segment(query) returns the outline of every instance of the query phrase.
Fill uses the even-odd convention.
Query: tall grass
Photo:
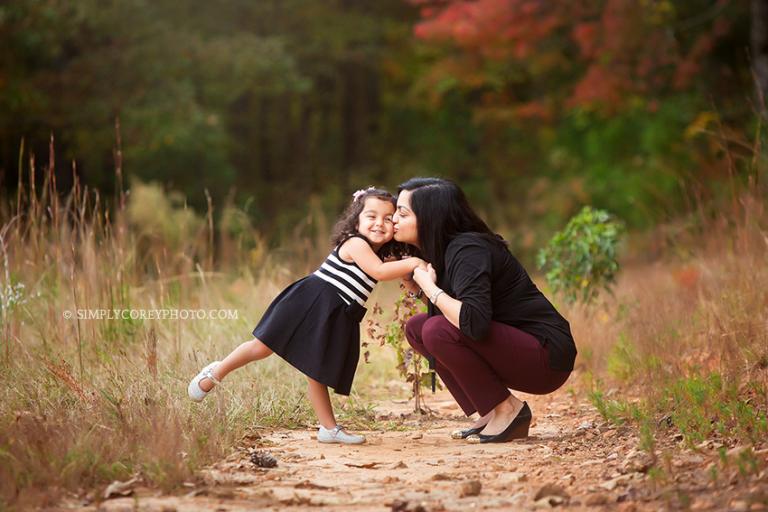
[[[606,418],[617,423],[630,422],[640,427],[642,447],[655,456],[656,440],[680,434],[685,447],[697,449],[712,441],[723,447],[764,448],[768,434],[768,223],[765,188],[755,187],[739,193],[735,200],[709,218],[698,212],[685,230],[676,228],[676,235],[661,256],[650,261],[636,262],[623,270],[614,294],[595,308],[575,307],[567,313],[576,339],[582,342],[580,363],[591,392],[592,401]]]
[[[235,373],[202,404],[191,404],[186,395],[186,383],[206,363],[221,357],[247,338],[266,305],[290,280],[327,250],[327,230],[322,225],[310,239],[297,230],[295,257],[286,259],[285,251],[269,252],[246,216],[229,204],[220,224],[214,226],[212,205],[204,218],[187,209],[182,201],[153,184],[134,183],[124,194],[118,160],[118,196],[109,199],[114,208],[106,208],[104,198],[77,182],[65,197],[56,190],[53,145],[42,183],[34,158],[20,163],[18,195],[0,206],[0,281],[2,289],[0,364],[0,503],[20,507],[54,502],[64,490],[85,489],[140,473],[147,482],[169,489],[194,476],[194,470],[225,455],[247,430],[271,425],[298,426],[313,424],[314,418],[305,396],[306,381],[276,356]],[[235,320],[160,320],[138,319],[87,320],[63,317],[68,310],[97,309],[231,309],[238,315]],[[357,414],[367,406],[357,396],[348,401],[337,401],[342,419],[367,422],[371,417]],[[214,239],[223,252],[215,254]]]

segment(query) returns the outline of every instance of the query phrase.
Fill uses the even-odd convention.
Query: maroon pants
[[[425,356],[433,356],[435,360],[435,370],[464,412],[469,416],[476,411],[481,415],[485,415],[510,395],[509,389],[535,394],[547,394],[559,388],[567,379],[571,372],[549,369],[548,351],[534,336],[511,326],[497,322],[492,322],[488,337],[479,341],[472,341],[442,315],[429,317],[424,312],[408,320],[405,331],[409,343],[416,351]]]

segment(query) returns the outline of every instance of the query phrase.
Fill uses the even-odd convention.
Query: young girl
[[[309,397],[320,424],[317,438],[319,442],[357,444],[365,442],[364,436],[349,434],[336,423],[328,391],[328,385],[338,394],[349,395],[359,356],[359,324],[366,312],[364,305],[377,281],[397,279],[411,274],[416,267],[426,263],[412,256],[398,261],[381,262],[381,256],[393,253],[393,215],[395,211],[395,199],[390,193],[373,187],[355,192],[351,204],[334,227],[333,236],[334,249],[316,272],[292,284],[277,296],[268,308],[253,332],[254,339],[243,343],[222,360],[210,363],[189,383],[188,392],[191,400],[200,401],[230,372],[250,362],[266,358],[274,352],[307,376],[309,384]]]

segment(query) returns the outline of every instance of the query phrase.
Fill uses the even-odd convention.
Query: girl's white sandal
[[[220,381],[213,376],[213,371],[220,362],[221,361],[214,361],[201,370],[190,382],[188,386],[188,392],[189,396],[193,401],[198,402],[202,401],[209,392],[202,390],[199,384],[201,380],[208,378],[213,382],[214,386],[220,384]]]

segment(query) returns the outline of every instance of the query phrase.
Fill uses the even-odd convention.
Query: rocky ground
[[[630,426],[617,427],[605,422],[587,400],[563,391],[547,396],[526,396],[535,416],[529,439],[502,444],[471,444],[450,438],[450,432],[469,423],[446,391],[427,395],[428,416],[415,418],[411,401],[384,401],[377,406],[377,415],[402,429],[366,432],[368,443],[358,446],[322,445],[316,442],[314,430],[279,430],[261,432],[243,440],[230,456],[201,472],[199,480],[170,495],[143,487],[140,480],[116,483],[92,497],[93,501],[72,501],[66,508],[112,511],[133,510],[161,511],[318,510],[403,511],[528,510],[558,507],[595,510],[766,510],[768,506],[768,449],[757,447],[755,463],[743,457],[744,447],[726,447],[726,458],[715,442],[704,443],[692,451],[683,447],[679,436],[657,439],[657,461],[639,449],[638,433]],[[263,465],[276,461],[276,467],[259,467],[253,460]]]

